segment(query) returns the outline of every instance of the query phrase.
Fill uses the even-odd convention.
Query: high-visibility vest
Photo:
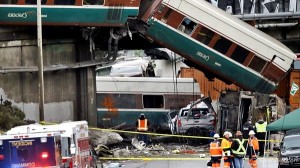
[[[220,146],[220,142],[216,140],[210,143],[210,154],[213,158],[214,157],[222,156],[222,148]]]
[[[245,155],[246,154],[246,150],[244,146],[244,144],[245,140],[243,138],[242,142],[240,139],[234,139],[238,142],[239,146],[237,150],[234,150],[232,149],[233,154],[240,155]]]
[[[253,139],[249,138],[248,141],[248,143],[251,148],[252,146],[254,150],[259,150],[259,145],[258,140],[255,136]]]
[[[147,131],[148,130],[148,126],[147,119],[141,120],[142,119],[138,119],[138,126],[137,130],[140,131]]]
[[[227,139],[223,139],[221,143],[221,146],[225,154],[230,153],[231,146],[231,142],[228,140]]]
[[[265,122],[261,124],[257,123],[255,123],[255,125],[257,133],[266,132],[266,130],[267,122]]]

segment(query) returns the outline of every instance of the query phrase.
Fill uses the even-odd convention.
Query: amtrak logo
[[[27,11],[29,12],[21,13],[8,13],[8,18],[24,18],[24,19],[28,17],[31,17],[36,16],[36,12],[34,11]],[[43,14],[41,14],[42,19],[43,18],[47,18],[47,15]]]
[[[26,13],[8,13],[8,17],[11,18],[27,18],[28,16],[28,14]]]
[[[209,56],[202,53],[203,52],[198,51],[197,54],[199,56],[205,60],[206,61],[210,60],[209,59]]]

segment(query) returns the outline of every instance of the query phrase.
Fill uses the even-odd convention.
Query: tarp
[[[280,130],[287,130],[300,128],[300,108],[299,108],[281,118],[276,121],[272,122],[271,124],[267,125],[267,131]]]

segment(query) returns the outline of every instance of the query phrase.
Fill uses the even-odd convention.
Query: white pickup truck
[[[185,107],[180,109],[179,113],[173,112],[168,116],[173,116],[170,123],[171,132],[174,134],[182,134],[191,135],[204,136],[208,136],[209,132],[215,129],[216,121],[216,116],[214,111],[212,107],[210,109],[206,101],[198,100],[195,102],[193,102]]]

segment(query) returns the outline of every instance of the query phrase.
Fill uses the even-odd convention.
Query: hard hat
[[[230,132],[228,132],[230,138],[231,136],[232,138],[232,133]]]
[[[145,116],[144,113],[141,113],[140,116]]]
[[[249,135],[255,135],[255,132],[252,130],[250,130],[249,133]]]
[[[241,131],[237,131],[235,135],[240,136],[238,135],[242,135]]]
[[[213,137],[216,138],[220,138],[219,134],[216,133],[216,135],[215,133]]]
[[[227,131],[225,131],[223,135],[224,136],[230,133]]]

